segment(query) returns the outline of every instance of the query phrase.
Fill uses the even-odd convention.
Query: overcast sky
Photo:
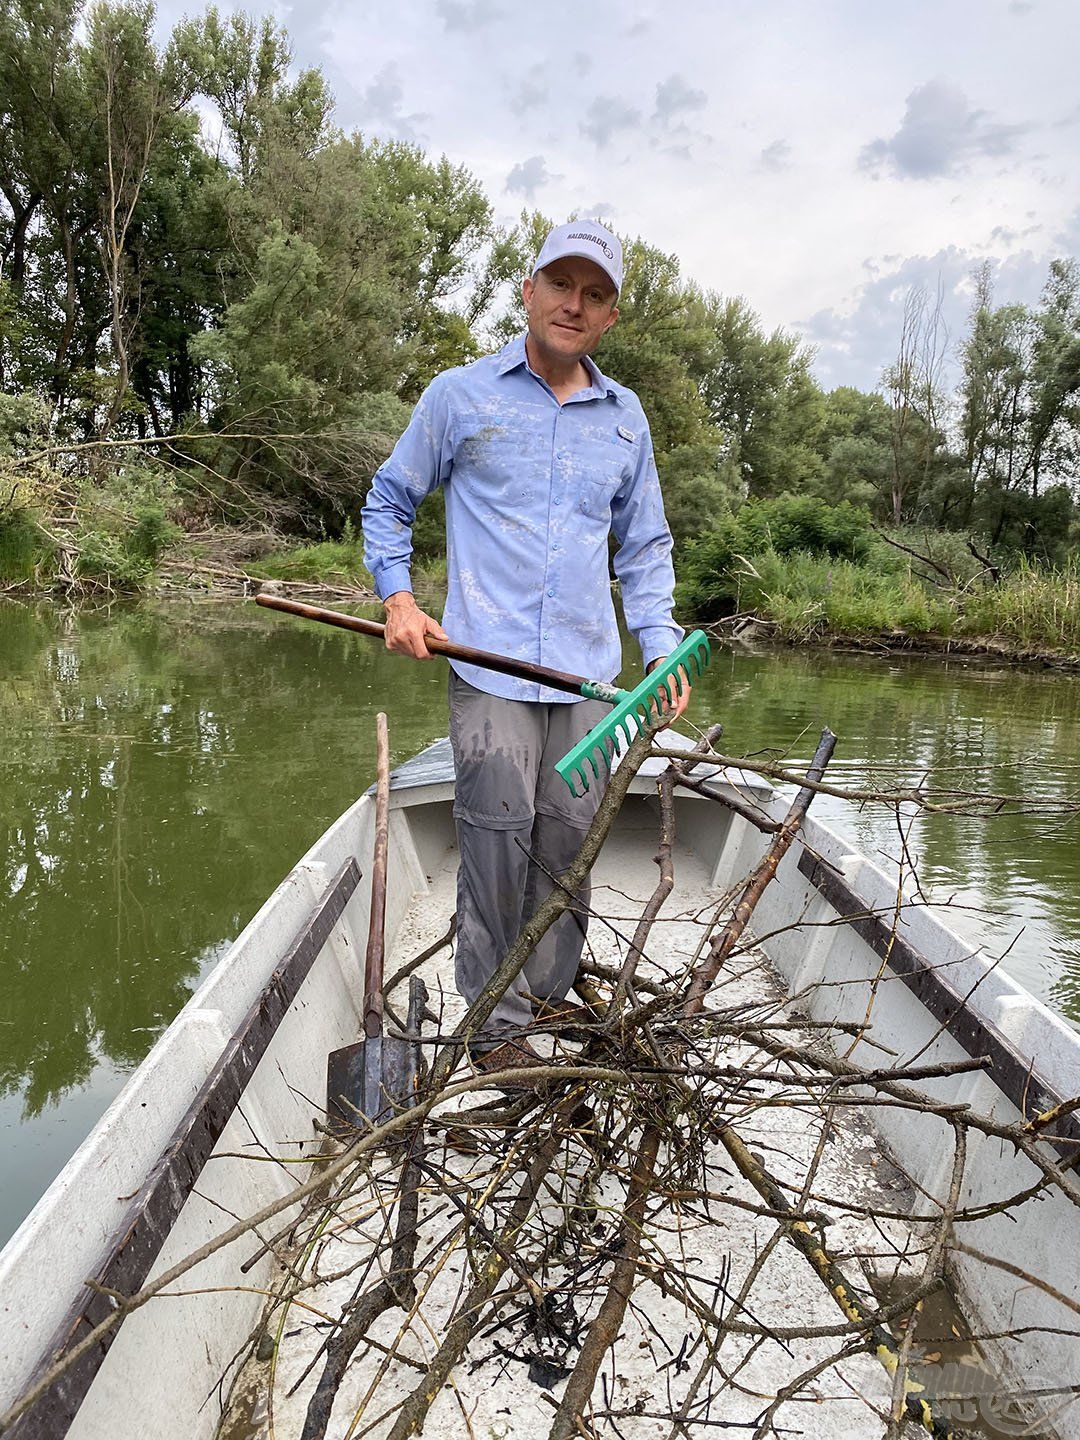
[[[338,125],[410,140],[471,169],[503,219],[534,205],[559,222],[576,210],[678,254],[685,274],[720,293],[745,295],[766,324],[796,330],[816,346],[815,370],[823,384],[875,385],[895,349],[904,290],[917,281],[944,285],[949,326],[957,338],[965,320],[972,266],[985,257],[996,264],[998,300],[1037,300],[1051,257],[1080,253],[1080,84],[1080,6],[1073,0],[921,0],[888,8],[855,0],[741,0],[637,0],[602,7],[564,0],[528,7],[505,0],[370,0],[364,4],[280,0],[241,8],[275,15],[292,36],[298,65],[321,65],[337,97]],[[165,0],[159,11],[163,27],[198,6]]]

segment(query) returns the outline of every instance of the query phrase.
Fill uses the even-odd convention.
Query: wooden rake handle
[[[537,683],[572,694],[581,695],[583,686],[589,683],[587,678],[428,636],[425,643],[431,652],[472,665]],[[382,623],[268,594],[260,594],[255,597],[258,605],[376,638],[385,639],[385,627]]]
[[[387,715],[380,711],[376,717],[377,772],[374,841],[368,939],[365,963],[363,1017],[364,1035],[370,1039],[382,1035],[383,1009],[384,947],[388,840],[390,773]]]

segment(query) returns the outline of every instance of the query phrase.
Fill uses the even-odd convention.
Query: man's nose
[[[563,302],[564,308],[570,313],[578,313],[581,311],[583,300],[582,292],[573,289],[565,293]]]

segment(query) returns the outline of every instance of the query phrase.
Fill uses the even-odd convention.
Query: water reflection
[[[395,666],[392,697],[382,693],[387,657],[348,638],[280,621],[250,607],[141,610],[79,618],[7,606],[0,609],[0,1052],[0,1123],[7,1133],[0,1241],[75,1147],[129,1072],[190,995],[196,983],[296,859],[370,780],[373,712],[382,703],[392,708],[395,758],[403,758],[445,728],[438,715],[446,678],[433,666]],[[72,1122],[71,1092],[82,1092],[82,1128]]]
[[[445,668],[392,658],[375,643],[240,605],[173,606],[89,616],[0,605],[0,1122],[5,1160],[0,1243],[22,1217],[210,966],[296,859],[372,778],[374,712],[387,708],[396,762],[445,731]],[[735,753],[778,747],[806,760],[825,722],[841,737],[831,775],[858,783],[872,764],[896,766],[902,777],[949,766],[958,785],[1056,795],[1076,787],[1072,765],[1080,739],[1080,683],[1075,679],[948,663],[774,651],[719,655],[695,702],[694,717],[724,720],[727,746]],[[1073,1017],[1080,1017],[1080,860],[1076,824],[1020,817],[983,824],[938,815],[915,823],[907,840],[934,895],[1005,912],[978,923],[990,946],[1002,950],[1026,927],[1003,963],[1026,984]],[[891,814],[821,800],[816,813],[837,816],[866,852],[898,855],[901,841]],[[977,922],[958,911],[960,927]]]
[[[727,747],[734,752],[771,745],[792,747],[795,758],[807,759],[822,725],[828,723],[840,737],[829,778],[859,786],[872,770],[878,780],[900,787],[929,773],[956,788],[1055,799],[1080,793],[1080,677],[983,665],[972,660],[905,660],[813,652],[772,652],[756,656],[723,656],[709,678],[710,710],[725,718]],[[814,813],[838,820],[865,853],[898,859],[905,847],[934,899],[952,900],[957,910],[950,924],[985,944],[988,954],[1005,954],[1004,967],[1041,998],[1080,1021],[1080,826],[1076,820],[1047,819],[1036,814],[975,820],[939,814],[919,818],[901,835],[891,812],[818,799]]]

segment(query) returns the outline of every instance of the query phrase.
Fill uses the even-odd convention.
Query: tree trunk
[[[74,236],[65,213],[61,213],[56,216],[64,259],[66,280],[66,289],[60,304],[65,317],[54,355],[54,374],[51,387],[53,396],[54,407],[60,407],[66,389],[67,373],[67,356],[75,333],[77,308],[77,284],[75,270],[75,245]]]
[[[22,294],[25,284],[26,258],[26,236],[29,225],[42,198],[40,193],[31,194],[24,204],[20,204],[17,196],[5,189],[4,196],[12,210],[13,220],[11,235],[3,251],[1,269],[7,269],[7,262],[10,257],[10,281],[12,290],[18,295]]]

